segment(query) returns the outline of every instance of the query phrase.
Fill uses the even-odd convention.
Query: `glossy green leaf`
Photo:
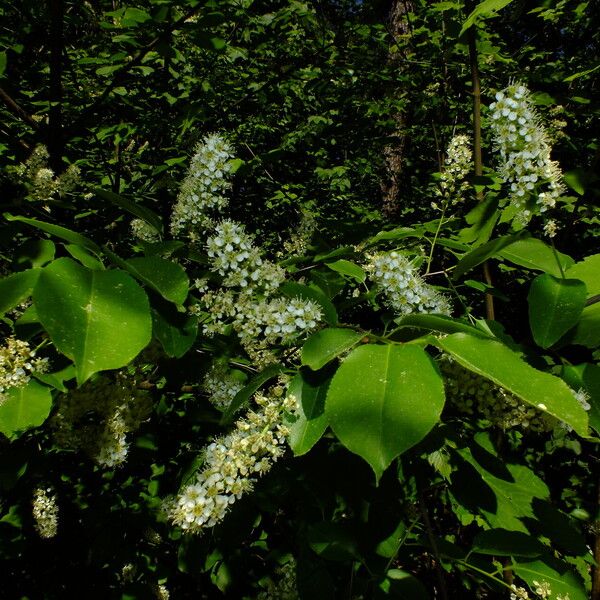
[[[49,388],[32,379],[26,386],[15,388],[10,388],[5,392],[6,400],[0,404],[0,432],[10,438],[18,437],[20,433],[43,424],[50,412],[52,405],[52,397]]]
[[[197,336],[198,326],[198,321],[197,317],[179,313],[174,310],[163,309],[159,310],[152,308],[153,335],[158,339],[167,355],[174,358],[181,358],[192,346]]]
[[[148,343],[151,337],[151,322],[149,304],[146,294],[128,274],[120,270],[94,271],[86,268],[69,258],[61,258],[52,263],[42,271],[33,292],[33,296],[39,319],[58,350],[73,360],[76,366],[78,384],[83,384],[93,373],[103,370],[119,368],[129,363]]]
[[[314,370],[320,369],[332,360],[355,345],[363,338],[363,334],[350,329],[332,328],[326,328],[314,334],[307,340],[302,349],[302,364],[308,366]]]
[[[4,315],[9,310],[15,307],[30,296],[41,271],[40,269],[30,269],[30,270],[19,272],[0,279],[0,315]]]
[[[456,333],[437,340],[436,345],[453,356],[464,367],[488,379],[517,396],[524,402],[552,415],[568,424],[578,433],[583,436],[587,436],[587,415],[572,394],[570,388],[560,379],[550,374],[537,370],[522,360],[518,354],[503,344],[493,339],[486,339],[463,333]]]
[[[577,279],[560,279],[546,273],[538,276],[532,282],[528,296],[530,326],[535,342],[543,348],[548,348],[556,342],[570,329],[577,323],[585,304],[587,292],[585,284]]]
[[[527,557],[531,558],[540,556],[546,552],[546,548],[536,538],[521,531],[512,531],[499,528],[483,531],[477,535],[473,541],[472,548],[472,552],[480,554],[485,554],[499,556],[514,556]]]
[[[600,302],[596,302],[585,307],[582,312],[578,323],[573,332],[573,336],[570,340],[573,344],[578,344],[593,348],[600,346]]]
[[[595,254],[585,258],[581,261],[576,263],[565,272],[565,276],[568,278],[578,279],[584,282],[586,285],[588,296],[594,296],[600,294],[600,254]]]
[[[41,267],[48,263],[54,259],[56,247],[52,241],[47,239],[30,239],[23,244],[19,249],[16,259],[17,264],[32,268]]]
[[[535,591],[536,585],[533,581],[542,582],[546,582],[551,586],[553,600],[559,596],[573,600],[588,600],[589,596],[585,590],[583,583],[579,578],[569,567],[566,563],[553,562],[552,566],[547,561],[535,560],[537,561],[517,562],[514,566],[514,570],[517,575],[527,582],[531,589]]]
[[[462,35],[480,19],[496,14],[500,10],[512,2],[512,0],[484,0],[483,2],[479,3],[469,15],[463,25],[459,35]]]
[[[162,234],[163,230],[163,226],[161,218],[151,210],[125,197],[110,191],[97,188],[94,191],[99,197],[112,203],[146,222],[154,228],[157,232]]]
[[[444,392],[443,383],[439,373],[428,355],[419,346],[377,345],[364,345],[355,349],[343,362],[334,376],[329,388],[326,401],[326,413],[332,428],[338,438],[348,449],[364,458],[372,467],[378,480],[394,458],[420,441],[438,422],[444,403]]]
[[[449,333],[464,332],[485,337],[489,337],[485,332],[464,321],[442,315],[413,313],[395,320],[400,327],[410,327],[432,331],[436,331],[444,333]]]
[[[326,263],[326,266],[330,269],[341,274],[349,277],[361,283],[366,280],[366,273],[359,265],[347,260],[341,259],[333,262]]]
[[[65,247],[69,254],[87,268],[94,270],[102,270],[105,268],[102,262],[92,255],[82,246],[74,244],[66,244]]]
[[[474,268],[500,252],[504,248],[516,240],[519,236],[511,235],[507,235],[489,241],[475,248],[464,255],[459,261],[453,273],[453,279],[457,279]]]
[[[250,398],[262,385],[280,374],[284,368],[280,365],[273,364],[268,366],[261,372],[251,379],[249,383],[236,394],[228,408],[225,410],[221,419],[221,424],[225,424],[230,423],[237,411],[248,402]]]
[[[78,233],[64,227],[30,218],[5,214],[5,218],[10,221],[16,221],[25,223],[74,244],[80,245],[95,254],[101,254],[101,249],[97,244],[88,238]]]
[[[555,252],[552,247],[535,238],[527,237],[528,238],[518,239],[502,249],[497,255],[517,265],[531,269],[543,271],[557,277],[562,277],[561,268],[564,271],[574,264],[573,258],[559,252]]]
[[[142,281],[146,283],[166,299],[176,304],[181,305],[185,302],[189,289],[189,279],[184,269],[178,264],[166,259],[156,256],[148,256],[146,257],[134,258],[126,261],[131,269],[131,273]]]
[[[328,425],[327,417],[325,413],[325,400],[330,380],[327,378],[316,381],[312,381],[298,373],[292,380],[288,388],[288,395],[294,395],[298,403],[298,409],[288,427],[290,431],[288,442],[295,456],[300,456],[307,453],[322,436]]]

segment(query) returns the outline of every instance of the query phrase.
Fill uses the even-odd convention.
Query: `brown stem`
[[[426,528],[427,534],[435,559],[435,567],[439,585],[439,592],[441,600],[448,600],[448,595],[443,571],[441,565],[441,561],[437,545],[429,517],[428,512],[421,493],[419,493],[419,508]]]
[[[40,127],[39,123],[20,106],[4,89],[0,87],[0,99],[11,112],[25,122],[31,126],[34,130],[38,130]]]
[[[60,169],[63,150],[62,111],[63,89],[62,83],[63,63],[63,51],[64,39],[63,35],[64,5],[64,0],[49,0],[48,5],[50,30],[49,31],[49,46],[50,50],[49,69],[50,78],[49,85],[49,97],[51,104],[50,108],[47,135],[47,143],[52,165],[56,170]]]
[[[473,144],[474,166],[475,177],[480,177],[483,171],[482,150],[481,113],[481,85],[478,64],[478,57],[476,43],[476,28],[474,24],[467,32],[472,84],[473,106]],[[486,295],[486,316],[488,320],[495,320],[495,315],[493,296],[488,292]],[[485,280],[489,286],[493,286],[489,263],[486,261],[483,266]],[[478,201],[481,202],[484,200],[483,190],[476,193]],[[467,9],[471,11],[474,3],[470,0],[466,5]]]

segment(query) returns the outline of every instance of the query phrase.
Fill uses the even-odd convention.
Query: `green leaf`
[[[153,334],[158,339],[167,355],[174,358],[181,358],[192,346],[197,336],[198,325],[198,321],[197,317],[179,313],[174,310],[169,310],[170,307],[164,307],[162,310],[152,309]]]
[[[26,386],[15,388],[9,388],[5,393],[6,399],[0,406],[0,432],[10,438],[18,437],[20,433],[43,424],[50,412],[52,405],[52,397],[49,388],[32,379]]]
[[[572,258],[559,252],[555,253],[553,249],[542,241],[535,238],[528,237],[528,238],[519,239],[502,249],[497,255],[517,265],[531,269],[543,271],[557,277],[562,275],[559,265],[559,260],[564,272],[575,263]]]
[[[341,274],[349,277],[361,283],[366,280],[366,273],[361,267],[350,261],[342,259],[332,262],[325,265],[330,269]]]
[[[404,345],[364,345],[355,349],[343,362],[334,376],[327,393],[326,413],[332,428],[338,438],[348,449],[364,458],[373,467],[377,481],[393,459],[420,441],[438,422],[444,403],[444,389],[440,375],[430,358],[421,347]]]
[[[325,399],[330,381],[327,377],[312,381],[308,378],[299,373],[292,380],[288,388],[288,395],[294,395],[298,402],[298,409],[294,416],[295,418],[288,426],[290,431],[288,442],[295,456],[300,456],[307,453],[323,435],[328,425],[327,417],[325,413]]]
[[[101,249],[97,244],[88,238],[78,233],[64,227],[34,219],[18,216],[13,216],[5,213],[5,218],[9,221],[16,221],[25,223],[74,244],[80,245],[95,254],[101,254]]]
[[[591,348],[595,348],[600,346],[600,302],[597,302],[585,307],[582,312],[578,323],[573,332],[573,337],[569,340],[574,344],[579,344]]]
[[[308,366],[313,370],[318,370],[342,353],[350,349],[362,339],[363,334],[350,329],[328,328],[320,331],[312,335],[303,346],[302,351],[302,364]]]
[[[548,486],[525,465],[507,464],[496,456],[488,434],[477,434],[468,447],[457,449],[458,454],[478,473],[486,487],[481,488],[474,479],[474,472],[465,471],[459,467],[459,471],[453,472],[452,485],[453,494],[466,497],[471,496],[470,500],[493,528],[499,528],[528,533],[522,518],[536,518],[533,504],[534,498],[545,499],[549,496]]]
[[[285,296],[290,298],[299,297],[304,299],[311,300],[318,304],[321,308],[323,313],[323,317],[326,323],[330,325],[336,325],[338,321],[337,312],[332,302],[327,298],[323,292],[312,287],[293,282],[285,282],[279,289]]]
[[[348,524],[337,523],[333,522],[322,522],[309,526],[307,533],[307,540],[311,548],[318,556],[331,560],[336,560],[345,561],[360,556],[358,545],[355,537]]]
[[[84,266],[93,270],[102,270],[105,268],[102,262],[90,254],[86,249],[81,246],[73,244],[66,244],[65,248],[71,256],[80,262]]]
[[[101,198],[108,201],[125,210],[131,214],[143,220],[156,229],[156,231],[162,234],[163,232],[163,224],[161,218],[151,210],[125,197],[110,191],[96,188],[95,193]]]
[[[410,227],[400,227],[395,229],[387,231],[382,231],[377,234],[368,240],[367,244],[368,246],[376,244],[382,241],[397,240],[402,239],[409,237],[418,236],[419,232],[415,229]]]
[[[517,237],[516,235],[507,235],[489,241],[481,245],[470,251],[461,258],[457,264],[452,277],[455,281],[469,271],[490,258],[496,255],[505,247],[514,242]]]
[[[462,366],[490,380],[518,397],[524,402],[552,415],[568,424],[580,435],[587,436],[587,414],[573,396],[569,387],[560,379],[550,374],[539,371],[522,360],[517,353],[495,340],[482,338],[463,333],[456,333],[437,340],[436,345],[453,356]]]
[[[25,271],[19,272],[0,279],[0,315],[4,315],[8,311],[20,304],[24,300],[30,296],[40,274],[41,269],[31,269]]]
[[[7,63],[7,56],[6,52],[0,52],[0,76],[3,76],[6,69]]]
[[[577,323],[585,305],[586,297],[586,285],[578,279],[560,279],[548,274],[543,274],[536,277],[532,282],[528,296],[529,318],[531,329],[535,341],[541,348],[548,348],[556,342],[570,329]]]
[[[431,331],[436,331],[444,333],[452,333],[463,332],[486,337],[490,337],[487,333],[466,322],[442,315],[426,314],[416,314],[416,313],[396,319],[399,327],[409,327]]]
[[[166,259],[156,256],[150,256],[130,259],[126,261],[129,267],[133,270],[129,271],[142,281],[151,287],[167,300],[179,305],[183,304],[187,297],[189,289],[189,279],[184,269],[178,264]]]
[[[584,364],[573,366],[574,365],[563,366],[561,375],[568,384],[575,390],[582,388],[586,391],[589,396],[589,402],[591,406],[589,413],[589,425],[594,428],[597,433],[600,434],[600,366],[592,364],[584,363]]]
[[[58,350],[75,362],[79,386],[97,371],[119,368],[127,364],[149,343],[151,336],[151,320],[148,300],[146,294],[128,274],[120,270],[100,271],[89,270],[68,258],[60,258],[44,268],[33,291],[33,296],[39,319]]]
[[[585,258],[581,261],[576,263],[565,272],[565,276],[569,278],[578,279],[584,282],[587,289],[588,297],[600,294],[600,254],[595,254]]]
[[[243,388],[238,392],[227,409],[225,410],[221,419],[221,424],[226,424],[230,423],[234,415],[264,383],[277,376],[282,372],[283,368],[281,365],[270,365],[257,375]]]
[[[55,255],[55,245],[51,240],[45,239],[31,239],[22,244],[19,249],[16,260],[17,264],[33,268],[37,267],[41,267],[53,260]]]
[[[491,529],[482,532],[477,535],[473,541],[472,547],[471,551],[475,553],[500,556],[514,556],[527,557],[531,558],[540,556],[546,552],[546,548],[534,537],[519,531],[512,531],[504,529]]]
[[[512,0],[485,0],[477,5],[467,18],[462,27],[459,36],[461,36],[473,25],[480,19],[494,15],[500,10],[512,2]]]
[[[551,585],[552,594],[551,598],[556,599],[559,595],[565,598],[568,596],[570,600],[588,600],[589,596],[586,592],[583,584],[576,575],[572,572],[567,564],[554,561],[552,566],[546,561],[538,561],[518,562],[514,565],[514,570],[517,575],[527,582],[531,589],[535,589],[534,581],[541,582],[546,582]]]

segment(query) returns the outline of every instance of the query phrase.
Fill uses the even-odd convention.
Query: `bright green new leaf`
[[[556,342],[570,329],[577,323],[585,304],[587,292],[585,284],[577,279],[560,279],[548,274],[542,274],[535,278],[532,282],[528,296],[529,314],[529,320],[533,336],[536,343],[543,348],[548,348]]]
[[[69,258],[61,258],[52,263],[42,271],[33,292],[33,297],[39,319],[58,350],[73,360],[76,366],[77,380],[80,385],[94,373],[103,370],[119,368],[127,364],[149,343],[151,336],[151,320],[148,299],[142,288],[126,273],[120,270],[98,271],[89,270]]]
[[[15,388],[9,388],[5,393],[6,399],[0,406],[0,432],[10,438],[18,437],[18,434],[42,424],[49,415],[52,405],[52,397],[49,388],[32,379],[26,386]]]
[[[303,346],[302,351],[302,364],[308,366],[313,370],[318,370],[342,353],[350,349],[362,339],[363,334],[350,329],[332,328],[326,328],[312,335]]]
[[[566,563],[555,561],[549,564],[547,561],[535,560],[537,561],[517,562],[514,567],[515,573],[520,577],[527,582],[531,589],[535,589],[537,587],[534,581],[541,582],[546,582],[550,585],[552,592],[552,598],[556,598],[559,596],[573,600],[588,600],[589,596],[586,592],[582,582]]]
[[[326,263],[326,266],[330,269],[341,274],[349,277],[361,283],[366,280],[366,273],[359,265],[347,260],[341,259],[330,263]]]
[[[329,388],[326,401],[326,413],[332,428],[338,438],[348,449],[364,458],[372,467],[378,480],[394,458],[420,441],[438,422],[444,403],[444,392],[443,383],[439,373],[428,355],[419,346],[377,345],[364,345],[355,349],[343,362],[334,376]]]
[[[30,295],[36,283],[41,271],[40,269],[30,269],[30,270],[19,272],[0,279],[0,315],[4,315],[5,313],[18,305]]]
[[[459,35],[463,35],[466,31],[480,19],[494,15],[500,10],[512,2],[512,0],[485,0],[477,5],[467,18],[463,25]]]
[[[586,285],[588,296],[600,295],[600,254],[594,254],[583,259],[572,266],[566,271],[565,276],[583,281]]]
[[[288,442],[295,456],[306,454],[322,436],[328,425],[327,417],[325,413],[325,400],[330,379],[316,382],[309,381],[299,374],[292,379],[288,388],[288,394],[296,397],[298,404],[298,409],[294,416],[295,420],[288,425],[290,431]]]
[[[528,238],[518,239],[502,249],[499,253],[499,256],[517,265],[531,269],[543,271],[557,277],[561,277],[561,266],[563,271],[567,269],[575,263],[572,258],[559,252],[555,252],[552,247],[535,238],[527,237]]]
[[[463,333],[456,333],[437,340],[436,345],[451,355],[464,367],[490,380],[518,397],[524,402],[552,415],[568,424],[580,435],[587,436],[588,424],[587,415],[564,381],[550,374],[537,370],[522,360],[518,354],[503,344],[495,340],[478,337]]]

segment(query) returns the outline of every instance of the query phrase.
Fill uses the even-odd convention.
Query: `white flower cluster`
[[[534,592],[537,598],[544,600],[551,598],[552,592],[550,584],[546,581],[538,582],[537,580],[533,580]],[[524,588],[511,583],[510,590],[511,588],[510,600],[529,600],[530,598],[528,591]],[[556,595],[556,600],[570,600],[570,596],[568,593],[564,595],[560,594]]]
[[[312,215],[308,214],[303,214],[299,226],[294,230],[289,233],[287,238],[283,244],[283,248],[286,257],[295,256],[301,256],[305,254],[312,237],[316,228],[316,221]]]
[[[197,234],[197,229],[203,229],[212,223],[211,214],[222,210],[228,203],[225,193],[230,189],[231,185],[227,177],[232,168],[232,149],[229,143],[221,136],[217,134],[212,134],[205,137],[201,143],[197,146],[186,177],[181,187],[171,220],[171,232],[175,235],[186,233],[193,237]]]
[[[536,432],[545,432],[553,430],[558,425],[558,420],[546,413],[530,405],[526,405],[519,399],[494,383],[461,366],[449,356],[445,355],[439,363],[442,372],[445,376],[446,397],[460,412],[486,419],[493,425],[505,430],[518,427]]]
[[[158,242],[160,238],[158,231],[144,220],[136,218],[131,221],[130,226],[132,234],[137,238],[148,243]]]
[[[387,304],[398,314],[405,315],[416,312],[450,314],[451,308],[447,299],[424,281],[411,261],[405,256],[395,251],[388,253],[381,253],[370,256],[366,267],[371,279],[385,296]]]
[[[159,584],[156,589],[156,596],[158,600],[169,600],[170,596],[170,593],[166,585],[162,584]]]
[[[220,522],[225,516],[231,505],[245,493],[251,490],[257,478],[271,469],[274,462],[283,454],[285,439],[289,432],[283,421],[283,414],[296,409],[296,400],[290,396],[283,398],[284,390],[281,386],[275,386],[268,395],[256,394],[254,399],[258,409],[248,411],[244,418],[238,420],[233,431],[223,437],[214,439],[204,450],[204,463],[194,482],[186,486],[175,499],[167,503],[165,508],[171,521],[189,533],[197,533]]]
[[[16,174],[30,189],[30,194],[33,199],[42,201],[47,200],[56,194],[63,196],[74,188],[79,181],[80,175],[80,169],[75,165],[69,165],[65,171],[59,176],[55,176],[54,171],[47,166],[49,154],[45,146],[37,145],[28,160],[17,168]]]
[[[535,208],[541,213],[554,207],[564,188],[562,180],[562,173],[558,164],[550,158],[551,146],[546,132],[532,103],[529,90],[521,83],[514,83],[496,94],[496,101],[490,105],[491,123],[494,139],[502,160],[501,173],[505,181],[510,184],[510,202],[517,211],[515,219],[519,224],[526,225],[529,221]]]
[[[446,158],[443,171],[440,178],[440,185],[437,191],[446,201],[450,201],[455,204],[462,200],[461,196],[468,187],[468,182],[465,181],[472,169],[472,152],[468,136],[461,134],[453,137],[448,146]]]
[[[226,287],[255,288],[259,288],[268,293],[278,288],[285,279],[284,270],[269,261],[262,259],[260,250],[254,245],[252,236],[246,233],[243,225],[230,220],[224,220],[216,225],[214,235],[209,237],[206,244],[208,255],[210,257],[212,270],[224,277],[223,283]]]
[[[52,493],[51,488],[37,488],[34,492],[32,506],[32,512],[34,520],[34,526],[37,532],[42,538],[49,539],[56,536],[58,527],[58,508],[56,495]]]
[[[267,583],[267,588],[257,595],[256,600],[298,600],[299,596],[296,577],[296,561],[292,559],[277,569],[278,578],[277,582],[270,580]]]
[[[0,346],[0,406],[6,399],[5,392],[11,388],[16,388],[25,386],[29,382],[32,373],[43,373],[47,371],[49,366],[47,358],[36,358],[35,353],[30,347],[28,343],[11,336],[6,340],[5,345]]]
[[[219,410],[223,411],[228,407],[235,396],[243,388],[243,383],[232,375],[222,363],[215,363],[208,372],[205,377],[202,384],[204,391],[208,393],[210,402]]]
[[[65,448],[82,449],[100,466],[110,468],[123,464],[127,457],[129,446],[126,438],[127,434],[136,430],[142,422],[148,418],[152,408],[148,393],[138,389],[136,380],[123,374],[119,374],[114,382],[104,377],[98,377],[87,382],[81,387],[59,396],[57,410],[51,421],[57,443]]]

